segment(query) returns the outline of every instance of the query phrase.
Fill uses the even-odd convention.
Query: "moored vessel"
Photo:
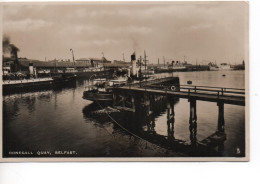
[[[211,63],[208,64],[209,66],[210,71],[219,71],[220,68],[216,65],[218,64],[215,64],[211,62]]]
[[[74,74],[67,74],[65,75],[57,75],[53,77],[39,78],[22,79],[10,80],[3,80],[3,86],[2,84],[3,90],[3,94],[10,94],[20,92],[28,92],[32,91],[46,89],[50,89],[59,86],[66,86],[71,83],[73,83],[76,81],[76,77],[78,77]]]
[[[104,88],[100,88],[93,86],[91,87],[89,87],[89,89],[83,92],[83,97],[82,97],[83,99],[97,102],[111,102],[113,97],[113,96],[112,92],[107,90]]]
[[[231,70],[231,66],[229,64],[225,63],[221,63],[220,65],[220,69],[223,70]]]

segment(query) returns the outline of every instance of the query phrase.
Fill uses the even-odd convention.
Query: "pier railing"
[[[120,88],[116,91],[124,90],[128,90],[129,93],[142,92],[148,94],[148,93],[153,94],[165,95],[169,95],[182,98],[199,100],[206,101],[217,102],[221,102],[229,104],[240,105],[244,106],[245,104],[245,89],[235,88],[220,87],[206,86],[184,85],[176,85],[168,83],[159,83],[151,81],[149,82],[130,83],[121,87],[119,86],[115,88]],[[165,80],[167,79],[156,79],[156,81]]]
[[[220,87],[204,86],[185,85],[176,86],[170,85],[143,85],[142,88],[147,89],[145,90],[152,89],[162,90],[166,92],[176,91],[189,94],[202,94],[218,96],[224,96],[229,97],[227,96],[234,97],[245,97],[245,89],[233,88]]]
[[[225,104],[245,106],[246,105],[245,98],[245,89],[235,88],[219,87],[207,86],[185,85],[179,85],[179,83],[174,82],[173,78],[164,78],[160,79],[155,79],[152,81],[140,81],[133,83],[129,83],[125,85],[121,86],[113,86],[113,106],[122,106],[124,109],[126,105],[125,101],[128,100],[128,104],[132,110],[132,112],[138,112],[141,108],[136,109],[136,107],[140,106],[145,110],[141,113],[149,117],[153,110],[152,106],[156,106],[155,101],[164,97],[167,99],[166,104],[167,110],[167,126],[170,127],[170,123],[174,123],[174,115],[175,117],[174,105],[177,98],[187,99],[189,104],[189,127],[190,133],[191,145],[197,147],[198,143],[201,146],[223,145],[223,142],[226,140],[225,127],[224,110]],[[218,110],[217,131],[213,134],[199,143],[196,138],[197,130],[197,101],[201,101],[212,102],[216,103]],[[171,134],[175,133],[173,131]]]
[[[160,85],[156,85],[150,84],[152,85],[142,85],[141,88],[145,89],[146,90],[153,89],[162,90],[166,92],[166,93],[169,92],[176,91],[185,93],[190,94],[205,94],[210,95],[224,96],[245,97],[245,89],[231,88],[220,87],[202,86],[194,86],[182,85],[175,87],[177,86],[168,85],[158,86]],[[128,88],[131,89],[135,87],[141,87],[138,85],[140,84],[137,83],[133,84],[128,84]]]
[[[180,85],[180,91],[183,92],[193,93],[200,94],[210,94],[220,96],[239,96],[244,97],[245,95],[245,89],[231,88],[220,87],[202,86],[196,86]]]

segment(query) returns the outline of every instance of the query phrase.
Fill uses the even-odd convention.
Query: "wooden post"
[[[150,100],[147,94],[145,92],[144,97],[144,103],[147,117],[148,115],[149,117],[150,111]]]
[[[175,123],[174,114],[175,114],[174,111],[174,99],[169,99],[168,97],[167,102],[167,128],[168,138],[170,139],[174,139],[174,121]]]
[[[191,98],[189,99],[190,105],[190,121],[189,122],[193,124],[197,122],[196,106],[196,99]]]
[[[126,98],[124,93],[122,97],[121,95],[122,99],[121,97],[122,104],[122,107],[125,107],[125,100]]]
[[[173,119],[175,115],[174,108],[174,98],[173,98],[170,103],[171,109],[171,116]]]
[[[132,108],[133,112],[135,112],[135,101],[134,96],[131,96]]]
[[[190,138],[191,144],[194,146],[196,146],[197,141],[196,137],[197,133],[197,122],[196,105],[196,99],[191,98],[189,99],[190,103],[190,118],[189,122]]]
[[[225,125],[224,118],[224,105],[223,101],[220,101],[217,103],[219,111],[218,116],[218,131],[223,132],[224,132],[224,123]]]
[[[170,118],[170,103],[168,99],[167,101],[167,120],[169,120]],[[169,121],[167,121],[167,122],[168,122]]]
[[[116,95],[117,94],[113,93],[113,108],[116,104]]]

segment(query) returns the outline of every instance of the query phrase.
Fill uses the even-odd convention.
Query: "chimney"
[[[31,61],[29,64],[29,74],[32,75],[34,74],[34,70],[33,63]]]
[[[135,51],[131,56],[131,62],[136,60]]]
[[[132,71],[131,72],[134,77],[137,73],[136,63],[136,59],[135,52],[131,55],[131,59]]]

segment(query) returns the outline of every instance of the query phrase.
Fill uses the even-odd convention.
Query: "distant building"
[[[76,63],[79,64],[79,63],[81,64],[85,64],[90,66],[91,67],[102,67],[105,65],[103,64],[111,63],[111,61],[109,61],[104,57],[100,58],[81,58],[76,60]]]
[[[113,60],[113,63],[116,64],[126,64],[126,62],[125,61],[117,60]]]

